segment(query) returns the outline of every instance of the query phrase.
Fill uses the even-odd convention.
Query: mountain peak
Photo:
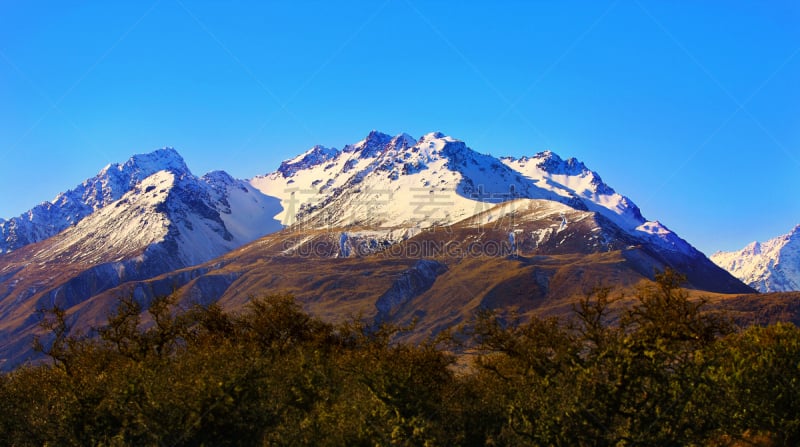
[[[300,170],[307,169],[318,165],[335,158],[341,153],[337,148],[330,148],[320,145],[315,145],[312,148],[296,157],[282,162],[277,171],[285,178],[290,177]]]
[[[344,148],[343,152],[359,152],[359,158],[370,158],[377,155],[386,148],[387,144],[392,140],[392,136],[373,129],[367,136],[366,138],[352,145],[348,145]]]
[[[513,157],[502,157],[503,160],[507,160],[511,162],[515,162],[526,163],[532,161],[542,170],[550,174],[559,175],[579,175],[588,172],[592,172],[580,161],[573,157],[564,160],[557,154],[550,150],[545,150],[537,153],[532,156],[523,156],[519,158]]]
[[[113,169],[120,171],[127,171],[132,170],[145,173],[144,177],[148,176],[158,171],[165,170],[181,175],[191,173],[182,156],[173,147],[164,147],[148,153],[134,155],[127,161],[121,165],[116,163],[108,165],[101,171],[100,175],[106,174]]]
[[[711,258],[715,263],[754,288],[762,292],[779,292],[800,290],[800,225],[797,225],[788,233],[763,242],[752,242],[740,250],[728,252],[717,252]]]
[[[440,139],[445,137],[445,135],[441,132],[437,131],[433,131],[426,134],[421,137],[419,141],[421,142],[423,141],[427,141],[435,139]]]
[[[555,153],[549,150],[537,153],[533,158],[541,169],[552,174],[561,175],[578,175],[589,171],[585,165],[573,157],[571,157],[566,160],[563,159]]]
[[[209,183],[221,185],[232,185],[236,180],[229,174],[223,170],[217,170],[207,173],[201,178]]]
[[[384,141],[391,138],[391,136],[385,133],[379,131],[375,129],[374,129],[370,131],[365,140],[368,141]]]
[[[754,241],[748,245],[741,251],[750,255],[756,255],[761,254],[761,244],[757,241]]]
[[[192,175],[183,159],[174,148],[166,147],[148,153],[135,155],[122,164],[116,163],[109,164],[94,177],[86,180],[71,190],[59,194],[50,202],[44,202],[18,217],[14,218],[7,224],[0,227],[0,253],[11,251],[29,244],[46,239],[77,223],[95,211],[119,199],[139,182],[160,171],[167,171],[179,178]]]
[[[165,147],[148,153],[134,155],[122,164],[114,163],[108,165],[93,178],[86,180],[78,188],[59,195],[53,202],[58,204],[67,199],[77,202],[82,202],[90,206],[92,210],[98,209],[119,198],[137,183],[154,174],[161,171],[168,171],[180,177],[193,175],[184,160],[173,147]],[[75,195],[80,193],[80,198]]]
[[[399,151],[413,146],[416,144],[416,140],[410,135],[406,133],[401,133],[392,138],[389,143],[389,147]]]

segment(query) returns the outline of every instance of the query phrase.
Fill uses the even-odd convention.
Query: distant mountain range
[[[332,319],[358,314],[380,321],[420,321],[419,330],[430,334],[467,319],[481,307],[514,308],[526,311],[558,312],[570,307],[570,301],[600,283],[632,286],[668,266],[685,273],[692,288],[715,293],[749,293],[753,291],[659,222],[646,219],[634,203],[603,182],[599,175],[574,158],[564,159],[549,151],[522,158],[497,158],[474,151],[463,142],[435,131],[416,139],[406,134],[391,136],[373,130],[365,139],[340,149],[317,146],[281,164],[277,171],[248,180],[237,180],[220,170],[198,177],[192,174],[176,151],[168,148],[105,167],[97,176],[16,218],[0,221],[0,357],[10,365],[26,359],[36,326],[36,309],[60,304],[78,326],[102,323],[119,295],[132,295],[146,304],[154,295],[176,292],[189,301],[239,306],[253,296],[271,292],[292,292],[310,311]]]
[[[773,238],[765,242],[752,242],[739,251],[727,252],[718,252],[711,256],[712,261],[752,287],[762,292],[775,292],[796,291],[800,290],[800,225],[797,225],[787,234]]]

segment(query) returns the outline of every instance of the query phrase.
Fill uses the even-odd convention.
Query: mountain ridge
[[[752,287],[762,292],[784,292],[800,290],[800,223],[786,234],[781,235],[764,242],[754,241],[737,251],[725,252],[718,252],[709,257],[712,261]]]
[[[444,225],[452,223],[481,208],[480,203],[491,204],[519,197],[554,200],[577,208],[598,211],[641,239],[660,244],[665,248],[692,256],[703,255],[657,220],[649,221],[643,217],[639,208],[627,197],[617,193],[596,173],[574,158],[564,160],[551,151],[540,152],[532,156],[496,158],[473,150],[461,141],[438,132],[431,132],[416,140],[404,133],[393,137],[373,130],[366,138],[341,150],[315,146],[299,156],[282,163],[283,169],[251,179],[250,183],[264,193],[280,198],[287,212],[279,218],[288,225],[302,219],[320,226],[323,222],[333,225],[375,223],[379,220],[363,211],[364,204],[371,203],[393,219],[378,224],[390,227],[405,225],[412,221],[429,225]],[[391,205],[391,201],[415,205],[414,209],[425,208],[428,213],[412,213]],[[340,197],[344,191],[356,189],[355,184],[361,189],[348,200]],[[338,209],[351,210],[361,208],[362,212],[349,215],[349,223]],[[426,190],[434,197],[422,198]],[[320,215],[324,208],[329,213]]]
[[[314,311],[334,319],[350,312],[406,323],[420,316],[425,331],[436,331],[463,320],[482,305],[560,310],[599,279],[618,279],[628,286],[652,279],[655,272],[668,267],[687,274],[691,288],[722,293],[751,293],[751,289],[720,268],[661,223],[645,219],[633,201],[615,191],[580,161],[547,151],[525,158],[498,158],[475,151],[464,142],[436,131],[416,139],[405,133],[392,136],[374,130],[362,140],[339,149],[318,145],[281,163],[277,170],[246,180],[235,179],[222,170],[195,177],[175,149],[162,149],[111,165],[49,204],[54,221],[48,225],[45,218],[22,220],[40,233],[30,241],[6,238],[6,252],[0,255],[0,340],[0,358],[22,359],[36,330],[35,309],[62,304],[74,321],[101,325],[116,297],[128,294],[145,304],[158,295],[175,292],[193,302],[240,306],[254,295],[275,289],[294,294]],[[457,293],[465,287],[475,296],[465,303]],[[459,247],[460,255],[448,256],[451,247]],[[37,228],[52,228],[52,235]]]
[[[123,163],[113,163],[106,166],[95,176],[84,181],[68,191],[60,193],[51,201],[45,201],[18,216],[6,220],[0,219],[0,254],[20,248],[26,245],[46,239],[75,224],[93,212],[119,199],[139,182],[161,170],[167,170],[179,175],[191,174],[183,159],[174,148],[166,147],[147,154],[136,154]]]

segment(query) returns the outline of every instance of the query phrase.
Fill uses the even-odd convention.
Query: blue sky
[[[280,162],[316,144],[339,147],[361,139],[372,129],[418,136],[436,129],[463,140],[479,152],[519,156],[549,149],[565,157],[575,156],[600,173],[605,181],[638,204],[647,218],[660,220],[707,254],[786,233],[800,221],[800,2],[672,1],[503,2],[394,0],[355,2],[194,2],[187,0],[29,2],[0,0],[0,216],[8,219],[97,173],[104,165],[164,146],[176,147],[196,175],[221,168],[242,179],[274,170]]]

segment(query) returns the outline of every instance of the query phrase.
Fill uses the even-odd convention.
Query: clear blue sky
[[[0,217],[14,216],[95,174],[104,165],[164,146],[176,147],[196,175],[221,168],[242,179],[274,170],[280,162],[316,144],[339,147],[360,139],[372,129],[417,136],[436,129],[460,139],[480,152],[517,156],[550,149],[564,157],[575,156],[600,173],[606,182],[638,203],[646,217],[660,220],[707,254],[785,233],[800,221],[800,2],[668,1],[505,2],[394,0],[354,2],[197,2],[182,0],[32,2],[0,0]]]

